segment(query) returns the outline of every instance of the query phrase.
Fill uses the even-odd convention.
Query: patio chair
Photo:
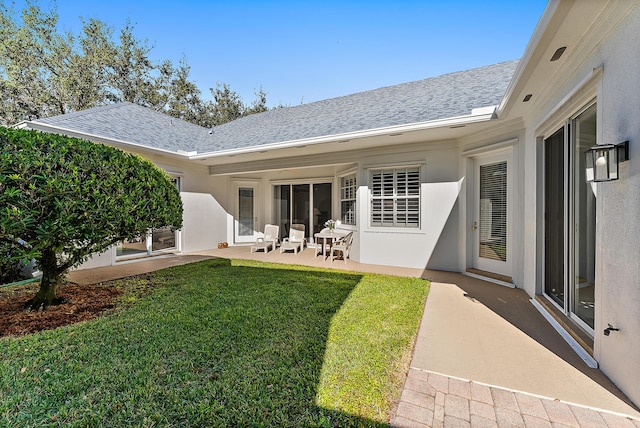
[[[290,229],[288,238],[284,238],[280,247],[280,252],[283,253],[284,251],[293,250],[296,254],[301,251],[306,247],[307,243],[305,236],[305,224],[292,224]]]
[[[334,258],[334,253],[337,258],[337,253],[341,253],[343,259],[346,265],[347,258],[349,258],[350,248],[352,244],[353,238],[353,232],[349,232],[344,238],[340,240],[332,246],[331,251],[330,257],[333,264]]]
[[[279,238],[279,226],[270,224],[266,224],[263,236],[257,238],[256,243],[251,246],[251,253],[262,250],[266,253],[270,250],[275,250],[278,244]]]

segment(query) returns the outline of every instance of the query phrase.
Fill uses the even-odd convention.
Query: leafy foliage
[[[0,239],[0,284],[7,284],[24,278],[22,272],[25,263],[20,259],[17,247],[20,244]]]
[[[16,12],[4,4],[0,3],[0,125],[12,125],[22,121],[58,115],[116,102],[128,101],[185,120],[205,126],[213,126],[243,116],[266,110],[266,93],[261,89],[256,95],[256,99],[250,106],[246,106],[239,95],[226,84],[219,84],[216,90],[212,89],[213,101],[204,101],[196,84],[189,79],[190,68],[183,57],[177,66],[168,60],[155,62],[150,58],[151,47],[135,37],[133,24],[128,23],[120,31],[115,31],[104,22],[94,18],[84,21],[81,34],[62,33],[57,30],[58,18],[57,10],[43,11],[35,0],[27,0],[20,19],[16,19]]]
[[[0,128],[0,226],[0,240],[11,242],[25,241],[27,245],[19,246],[20,258],[33,258],[43,273],[41,284],[42,295],[37,303],[50,304],[55,297],[55,288],[62,274],[88,259],[91,254],[103,251],[118,242],[146,234],[149,229],[167,226],[179,229],[182,225],[182,205],[178,191],[165,173],[143,158],[103,145],[58,135],[15,129]],[[53,294],[45,292],[46,287],[53,287]]]

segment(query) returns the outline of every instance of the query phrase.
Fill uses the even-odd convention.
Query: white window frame
[[[352,226],[357,226],[357,192],[358,188],[357,183],[357,171],[351,171],[338,177],[339,181],[339,196],[338,200],[339,206],[340,219],[343,225]],[[343,212],[343,202],[351,202],[352,211],[351,216],[353,220],[351,222],[347,221],[347,217],[345,212]]]
[[[413,164],[407,165],[372,167],[368,169],[369,183],[369,227],[376,230],[384,228],[389,228],[410,231],[417,231],[421,230],[421,217],[422,213],[421,200],[422,174],[422,166]],[[392,190],[391,194],[383,194],[382,188],[379,196],[375,194],[375,176],[383,173],[392,174]],[[381,208],[385,202],[393,208],[391,210],[392,222],[384,222],[384,208],[378,209],[374,208],[375,201],[384,201],[380,204]],[[411,173],[417,173],[417,183],[413,184],[405,178],[404,186],[405,192],[398,192],[402,187],[402,183],[399,183],[398,179],[401,172],[407,175]],[[408,222],[410,201],[413,201],[418,210],[415,213],[416,223],[414,224]],[[398,218],[401,213],[398,209],[399,201],[405,201],[405,221],[399,223]],[[380,221],[373,221],[377,211],[380,211]],[[417,194],[409,192],[414,185],[417,190]]]

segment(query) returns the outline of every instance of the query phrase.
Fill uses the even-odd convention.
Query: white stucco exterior
[[[593,355],[600,367],[636,404],[640,404],[640,267],[640,194],[640,3],[631,1],[552,0],[545,12],[499,108],[484,108],[482,117],[457,119],[407,126],[388,134],[379,130],[354,133],[348,146],[335,137],[317,138],[309,146],[286,141],[286,148],[275,145],[261,152],[245,150],[227,154],[187,156],[160,156],[156,151],[134,150],[179,179],[184,207],[184,223],[177,251],[186,253],[215,248],[219,242],[239,243],[236,234],[238,186],[250,186],[256,190],[255,226],[258,231],[274,221],[274,186],[287,184],[330,183],[332,187],[331,218],[340,217],[340,176],[346,172],[355,173],[357,181],[356,224],[342,229],[355,232],[351,258],[361,263],[463,272],[476,266],[478,203],[476,168],[486,159],[499,158],[508,164],[507,261],[495,272],[511,279],[512,286],[522,288],[532,297],[544,295],[544,141],[589,103],[597,103],[597,144],[630,141],[630,161],[621,164],[619,181],[597,184],[596,222],[594,328],[585,330],[593,337]],[[371,169],[410,166],[420,168],[419,227],[376,227],[371,224]],[[118,264],[115,249],[93,257],[82,268]],[[549,59],[560,46],[567,49],[557,62]],[[606,336],[602,333],[609,324],[621,330]]]

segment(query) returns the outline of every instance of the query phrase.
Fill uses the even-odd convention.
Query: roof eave
[[[549,1],[533,33],[517,66],[513,76],[501,101],[496,110],[497,117],[502,117],[507,112],[517,86],[528,67],[540,42],[547,30],[560,4],[560,0],[549,0]]]
[[[188,152],[182,153],[169,150],[161,149],[117,139],[110,138],[99,135],[79,131],[71,129],[43,123],[31,121],[24,121],[17,125],[23,128],[27,128],[47,132],[61,134],[71,137],[85,139],[124,149],[133,152],[139,152],[141,151],[158,155],[169,156],[182,159],[187,160],[192,152]]]
[[[491,120],[496,118],[495,110],[497,106],[492,106],[472,110],[472,114],[468,115],[422,122],[391,126],[338,134],[328,135],[259,145],[248,147],[210,152],[189,156],[189,160],[201,160],[219,157],[230,156],[298,147],[327,143],[333,143],[348,140],[360,139],[370,137],[378,137],[386,135],[428,130],[437,128],[466,126],[466,124],[477,123]]]

